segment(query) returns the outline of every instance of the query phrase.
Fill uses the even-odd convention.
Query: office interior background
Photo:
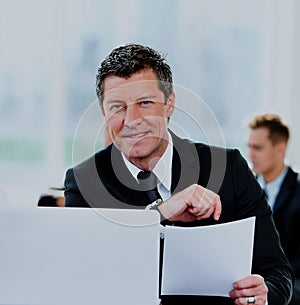
[[[95,92],[95,76],[99,64],[112,49],[122,44],[133,42],[148,45],[162,52],[173,70],[178,106],[172,125],[180,134],[212,144],[238,148],[247,159],[247,123],[254,115],[267,112],[278,113],[290,125],[292,133],[286,162],[299,171],[300,167],[299,149],[300,145],[300,58],[300,1],[296,0],[144,0],[113,0],[109,1],[95,0],[55,0],[51,1],[27,0],[0,0],[0,204],[31,206],[36,205],[39,195],[47,191],[49,187],[62,186],[66,169],[92,154],[103,146],[103,121],[97,104]]]

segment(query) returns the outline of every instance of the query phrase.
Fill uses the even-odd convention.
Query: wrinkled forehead
[[[102,96],[103,101],[118,100],[128,99],[135,100],[140,98],[143,96],[151,96],[164,97],[164,93],[160,89],[158,79],[144,79],[128,78],[128,79],[115,76],[112,76],[105,79],[104,85],[103,98]]]

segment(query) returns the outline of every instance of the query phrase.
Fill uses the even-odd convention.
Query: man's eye
[[[117,111],[123,108],[123,105],[119,104],[114,104],[116,105],[112,105],[110,108],[110,111]]]
[[[149,106],[149,105],[153,104],[153,102],[148,100],[144,100],[146,101],[142,101],[141,104],[141,105],[145,106]]]

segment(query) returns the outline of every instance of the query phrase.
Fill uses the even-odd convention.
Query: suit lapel
[[[115,198],[127,204],[135,206],[146,206],[149,202],[148,198],[145,192],[141,191],[138,183],[129,170],[124,162],[123,158],[120,151],[112,144],[111,149],[110,159],[111,161],[109,170],[107,171],[103,180],[106,187]],[[99,167],[99,175],[103,177],[103,171]]]
[[[275,212],[288,200],[292,193],[294,188],[295,188],[297,180],[297,174],[289,167],[287,172],[286,177],[285,177],[279,192],[277,196],[275,201],[273,210]]]
[[[170,131],[173,141],[173,149],[172,170],[172,174],[171,193],[180,191],[193,184],[198,183],[200,166],[199,161],[198,154],[195,145],[189,141],[183,140],[178,137]]]

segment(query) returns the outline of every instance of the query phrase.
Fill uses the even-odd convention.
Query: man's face
[[[283,162],[284,156],[282,143],[273,144],[269,138],[269,130],[264,127],[260,127],[262,128],[257,128],[250,131],[248,143],[248,153],[250,161],[252,162],[253,170],[255,174],[259,174],[266,175],[271,172],[282,162]]]
[[[106,78],[104,82],[103,112],[110,137],[117,148],[123,152],[130,161],[134,161],[134,159],[150,159],[161,156],[167,147],[167,124],[168,118],[173,114],[175,98],[172,93],[165,104],[165,94],[159,89],[156,74],[150,69],[146,69],[134,74],[128,78],[113,76]]]

